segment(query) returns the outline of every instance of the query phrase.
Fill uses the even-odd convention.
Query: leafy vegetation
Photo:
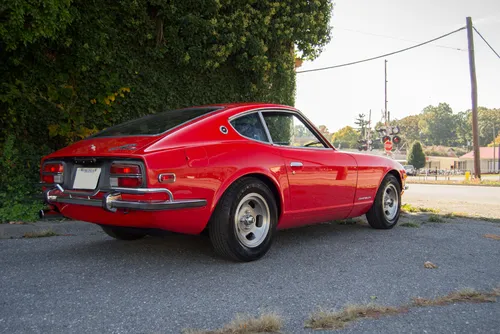
[[[13,201],[1,203],[0,220],[8,220],[18,216],[27,219],[21,201],[33,195],[33,185],[41,156],[114,124],[165,109],[224,102],[263,101],[293,105],[295,88],[294,58],[311,59],[316,58],[330,39],[330,19],[333,3],[329,0],[256,1],[214,0],[187,1],[183,0],[125,0],[106,2],[92,2],[81,0],[7,0],[0,8],[0,146],[3,165],[15,163],[14,178],[0,188],[0,197],[5,198],[15,192]],[[14,138],[15,149],[8,147],[9,138]],[[9,149],[10,158],[4,157]]]
[[[356,148],[358,145],[358,141],[360,137],[360,133],[351,126],[346,126],[333,134],[331,140],[332,144],[336,147],[342,149],[351,148]]]
[[[413,166],[417,169],[423,168],[425,165],[425,155],[422,148],[421,144],[419,141],[415,141],[408,152],[407,156],[408,164]]]
[[[403,140],[410,144],[415,141],[419,141],[426,146],[441,145],[451,147],[464,147],[466,151],[471,148],[472,142],[472,118],[470,110],[454,113],[450,106],[446,103],[441,103],[437,106],[429,106],[423,109],[420,114],[408,116],[399,120],[395,120],[391,123],[398,124],[401,130],[401,136]],[[490,109],[479,106],[478,111],[479,137],[480,146],[492,145],[493,138],[499,135],[500,127],[500,109]],[[442,155],[436,151],[431,152],[425,152],[429,155]],[[458,156],[466,152],[457,152]]]

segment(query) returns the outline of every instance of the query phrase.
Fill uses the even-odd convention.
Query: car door
[[[293,217],[290,221],[291,226],[318,222],[335,219],[341,219],[347,217],[352,208],[355,194],[357,178],[356,161],[351,155],[338,151],[327,145],[310,124],[298,113],[285,111],[269,111],[262,114],[273,143],[283,157],[285,162],[289,184],[289,192],[291,200],[291,213]]]

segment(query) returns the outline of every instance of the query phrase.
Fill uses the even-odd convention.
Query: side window
[[[258,114],[257,113],[253,113],[248,115],[240,117],[230,122],[237,132],[243,136],[256,140],[264,142],[269,142],[263,125]]]
[[[312,131],[296,116],[289,113],[269,112],[262,113],[271,136],[273,143],[284,146],[303,147],[317,147],[324,148],[326,147]]]

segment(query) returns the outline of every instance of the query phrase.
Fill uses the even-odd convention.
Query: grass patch
[[[48,230],[35,231],[31,232],[27,232],[24,234],[24,238],[35,238],[50,237],[57,236],[61,235],[52,230],[48,229]]]
[[[429,215],[428,222],[435,223],[445,223],[447,222],[440,217],[436,215],[431,215],[430,217]]]
[[[420,224],[419,223],[411,222],[407,222],[400,224],[400,226],[414,228],[420,228]]]
[[[226,325],[221,329],[213,330],[212,331],[208,330],[186,329],[181,332],[184,334],[244,334],[267,333],[278,333],[281,329],[283,325],[283,321],[281,317],[274,313],[261,314],[258,318],[239,315],[230,323]]]
[[[409,213],[417,213],[421,212],[428,213],[437,213],[440,211],[439,210],[431,208],[419,207],[414,206],[410,204],[406,203],[401,206],[401,210],[404,212]]]
[[[500,289],[495,289],[491,292],[482,292],[472,289],[465,289],[453,292],[445,296],[434,298],[436,299],[417,298],[413,298],[412,306],[424,307],[431,306],[440,306],[452,304],[461,302],[474,303],[479,303],[496,302],[496,297],[500,295]]]
[[[408,312],[410,308],[417,307],[442,306],[458,303],[487,303],[496,302],[496,298],[500,296],[500,286],[489,292],[483,292],[472,289],[464,289],[450,293],[447,295],[431,299],[417,297],[412,299],[410,304],[397,307],[383,306],[374,304],[360,305],[348,305],[338,312],[328,311],[321,309],[311,314],[305,323],[305,327],[317,330],[332,330],[343,329],[348,323],[364,318],[378,318],[382,316],[389,316]]]
[[[405,307],[397,308],[372,304],[366,305],[349,305],[340,311],[339,312],[327,311],[320,309],[316,312],[310,315],[309,319],[305,322],[305,327],[319,330],[322,329],[341,329],[345,327],[347,323],[363,318],[378,318],[382,316],[386,316],[406,312],[409,310]]]

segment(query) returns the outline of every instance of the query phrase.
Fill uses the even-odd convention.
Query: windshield
[[[156,114],[149,115],[144,117],[120,124],[106,129],[91,137],[101,137],[126,136],[141,135],[157,135],[162,133],[184,123],[222,108],[218,107],[207,107],[205,108],[193,108],[167,111]]]

